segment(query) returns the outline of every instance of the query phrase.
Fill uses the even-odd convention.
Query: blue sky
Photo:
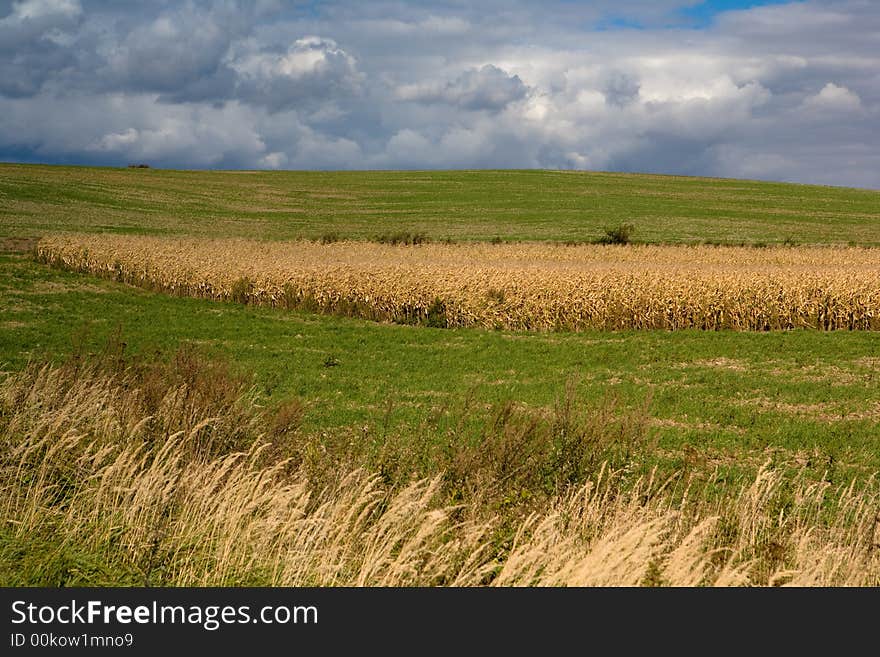
[[[51,162],[122,166],[134,161],[175,168],[383,169],[395,168],[550,168],[629,171],[750,178],[880,188],[880,49],[880,3],[867,0],[807,0],[792,2],[661,0],[526,1],[404,0],[289,2],[278,0],[162,0],[137,4],[95,0],[0,0],[0,161]]]
[[[769,5],[790,4],[794,0],[708,0],[704,1],[690,0],[690,2],[682,2],[665,16],[665,21],[666,26],[684,27],[692,29],[704,29],[711,26],[719,15],[731,11],[742,11]],[[626,3],[622,2],[616,7],[609,7],[608,14],[599,21],[598,28],[602,30],[615,29],[645,29],[651,27],[650,23],[646,25],[640,21],[637,13],[626,12]],[[572,4],[584,4],[579,2]],[[623,15],[619,14],[623,10]]]
[[[689,7],[681,8],[680,14],[694,20],[696,27],[704,27],[710,25],[719,13],[730,11],[740,11],[768,5],[789,4],[786,0],[708,0]]]

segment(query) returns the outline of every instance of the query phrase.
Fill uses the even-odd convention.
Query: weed
[[[693,586],[712,585],[877,586],[880,580],[876,549],[877,480],[839,488],[804,481],[764,465],[749,482],[735,483],[713,498],[706,493],[719,479],[675,491],[676,476],[641,475],[615,446],[635,424],[621,421],[617,410],[579,412],[575,397],[561,400],[549,418],[504,402],[488,414],[469,443],[448,433],[446,444],[426,442],[422,431],[385,437],[377,453],[369,429],[301,437],[296,429],[299,407],[283,408],[273,420],[250,398],[230,406],[190,408],[180,404],[181,388],[167,387],[158,408],[144,409],[140,374],[108,375],[89,364],[78,369],[33,365],[0,383],[0,499],[5,522],[0,529],[0,581],[7,586],[440,586]],[[573,447],[561,461],[552,446],[563,436],[583,434],[587,465]],[[246,431],[253,441],[218,440],[210,454],[201,448],[205,429],[220,435]],[[289,456],[260,440],[267,434],[285,446]],[[561,481],[552,476],[559,465],[576,475]],[[198,378],[195,389],[214,384]]]
[[[437,296],[431,303],[426,310],[426,326],[436,328],[448,328],[447,308],[445,302]]]
[[[255,282],[250,277],[240,277],[232,283],[229,294],[232,301],[243,304],[247,304],[254,301]]]
[[[406,232],[398,232],[394,233],[389,233],[378,235],[374,240],[380,243],[394,245],[400,245],[413,246],[428,243],[429,239],[426,234],[420,232],[416,233]]]
[[[632,223],[624,223],[615,227],[607,228],[604,235],[597,240],[598,243],[603,244],[622,245],[629,244],[635,228]]]

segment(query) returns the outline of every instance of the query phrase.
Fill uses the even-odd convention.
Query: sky
[[[772,180],[880,189],[880,0],[812,0],[772,2],[675,0],[415,1],[223,1],[0,0],[0,161],[123,166],[134,163],[185,169],[434,169],[535,168],[641,172]]]

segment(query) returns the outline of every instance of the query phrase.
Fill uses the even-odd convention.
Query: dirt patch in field
[[[89,282],[66,283],[57,281],[37,281],[29,289],[20,293],[31,295],[64,293],[73,291],[100,294],[105,294],[109,290]]]
[[[5,238],[0,238],[0,253],[26,253],[32,251],[39,240],[39,237],[7,237]]]
[[[835,419],[848,420],[868,420],[876,422],[880,422],[880,402],[876,402],[868,408],[861,411],[856,411],[848,413],[845,415]]]
[[[738,434],[742,434],[746,431],[739,427],[707,422],[688,422],[670,418],[650,418],[649,425],[653,427],[693,431],[729,431]]]
[[[274,207],[264,206],[259,206],[251,204],[241,204],[235,206],[235,209],[245,211],[249,214],[257,213],[262,214],[277,214],[298,213],[302,213],[306,211],[304,208],[297,206]]]
[[[4,321],[0,322],[0,329],[7,330],[14,330],[27,327],[29,324],[25,322],[11,320],[9,321]]]
[[[502,333],[501,336],[503,340],[518,341],[535,341],[535,334],[526,335],[520,334]],[[541,335],[542,342],[549,344],[561,344],[564,339],[554,337],[545,333]]]
[[[40,314],[49,309],[57,309],[58,304],[34,303],[19,297],[15,298],[6,297],[2,299],[3,309],[6,314],[18,315],[23,314]],[[15,294],[25,294],[18,291]]]
[[[852,385],[866,382],[871,378],[872,372],[860,371],[865,368],[877,369],[878,376],[880,376],[880,359],[876,359],[876,363],[872,367],[870,358],[864,358],[854,361],[845,362],[843,367],[828,363],[809,365],[797,365],[790,362],[776,360],[764,362],[760,373],[776,377],[783,377],[789,380],[813,383],[828,383],[832,385]]]
[[[853,372],[834,365],[824,365],[820,366],[813,366],[802,368],[801,372],[797,374],[797,378],[804,381],[820,383],[831,383],[837,385],[847,385],[857,383],[865,380],[868,375]],[[779,375],[791,375],[791,372],[783,372]]]
[[[664,455],[672,458],[676,457],[693,469],[688,472],[688,480],[692,482],[708,482],[715,478],[721,469],[731,468],[756,470],[769,461],[777,464],[782,463],[794,463],[793,455],[786,450],[773,447],[762,450],[737,450],[713,448],[707,445],[685,444],[681,448],[665,451]],[[743,430],[736,433],[745,433]]]
[[[829,383],[833,385],[851,385],[864,382],[871,377],[872,372],[854,371],[848,368],[832,364],[797,365],[789,362],[774,360],[751,364],[744,361],[723,357],[680,363],[675,366],[681,369],[697,367],[723,370],[731,372],[747,372],[775,377],[782,377],[792,381],[815,383]],[[876,369],[880,376],[880,359],[863,358],[852,363],[855,367]]]
[[[833,415],[832,409],[836,406],[828,402],[806,403],[788,403],[770,399],[763,397],[747,399],[739,401],[741,405],[757,407],[760,410],[781,412],[794,415],[810,415],[814,416],[823,415]]]
[[[735,371],[743,372],[747,370],[746,365],[741,361],[724,357],[714,359],[701,361],[696,361],[695,364],[700,366],[717,368]]]
[[[358,197],[352,194],[342,193],[316,192],[307,192],[307,197],[311,199],[321,199],[344,200],[358,200]]]
[[[795,404],[777,401],[764,398],[754,398],[739,401],[740,405],[757,407],[761,411],[777,412],[806,418],[829,423],[844,421],[858,421],[863,420],[880,421],[880,402],[875,402],[866,409],[854,411],[841,409],[840,403],[824,402]]]
[[[695,361],[682,363],[681,362],[680,367],[697,367],[719,369],[731,371],[742,372],[748,371],[747,365],[742,361],[724,357]]]

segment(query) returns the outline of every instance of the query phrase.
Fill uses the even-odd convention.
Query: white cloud
[[[276,151],[276,152],[269,153],[262,157],[259,161],[261,168],[274,169],[280,169],[286,167],[289,162],[289,158],[285,153]]]
[[[252,40],[240,45],[230,53],[226,60],[229,67],[237,76],[235,84],[235,97],[247,102],[268,106],[274,111],[295,106],[314,111],[316,104],[325,101],[343,101],[360,94],[365,77],[358,71],[356,59],[339,46],[334,40],[315,36],[307,36],[295,40],[286,50],[279,52],[265,50]]]
[[[412,37],[437,35],[446,36],[462,36],[471,30],[471,26],[468,21],[456,16],[445,16],[428,15],[427,17],[417,20],[411,21],[383,18],[372,18],[356,21],[359,28],[381,38],[381,36]]]
[[[33,98],[0,99],[0,149],[26,147],[40,160],[65,159],[72,153],[79,154],[84,161],[98,163],[111,161],[123,164],[133,161],[144,161],[157,166],[211,167],[216,166],[254,166],[268,150],[254,123],[254,117],[249,109],[237,103],[229,103],[222,107],[195,105],[175,105],[157,104],[155,96],[117,94],[112,96],[67,98],[64,106],[65,120],[59,120],[50,98]]]
[[[803,104],[805,109],[810,110],[814,110],[840,112],[851,112],[860,110],[862,106],[861,100],[858,95],[843,86],[839,86],[829,81],[818,94],[806,98]]]
[[[815,2],[793,2],[777,6],[758,7],[748,11],[740,11],[728,12],[721,16],[720,25],[721,29],[756,37],[778,38],[784,35],[800,36],[806,33],[818,32],[826,34],[842,30],[851,25],[854,19],[853,15],[846,11],[846,2],[831,3]]]
[[[11,15],[7,20],[19,21],[41,19],[48,17],[76,18],[83,12],[79,0],[24,0],[13,3],[13,9]]]
[[[426,137],[411,129],[404,129],[391,136],[385,149],[385,160],[396,163],[400,166],[412,166],[430,161],[434,155],[432,144]]]
[[[272,53],[258,52],[246,54],[240,58],[232,60],[230,65],[242,78],[257,80],[270,80],[276,77],[301,78],[308,75],[319,74],[335,65],[352,72],[356,69],[354,59],[338,47],[334,40],[311,36],[295,40],[286,53]]]
[[[114,152],[118,151],[125,152],[139,141],[139,132],[134,128],[127,128],[124,131],[106,134],[96,141],[90,148],[94,150],[109,152]]]

